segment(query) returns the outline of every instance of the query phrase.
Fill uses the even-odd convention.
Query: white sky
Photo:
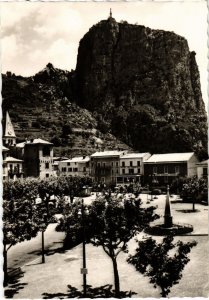
[[[47,63],[51,62],[55,67],[68,70],[75,69],[76,65],[78,45],[79,41],[92,25],[108,17],[110,6],[112,9],[114,18],[118,21],[125,20],[131,23],[136,23],[147,26],[154,29],[160,29],[172,31],[186,38],[190,47],[190,51],[195,51],[197,63],[199,67],[203,97],[206,104],[207,101],[207,2],[203,0],[195,1],[186,0],[183,2],[167,2],[163,1],[157,2],[144,1],[122,2],[38,2],[7,2],[1,3],[1,64],[2,72],[11,71],[18,75],[28,76],[34,74],[44,68]]]

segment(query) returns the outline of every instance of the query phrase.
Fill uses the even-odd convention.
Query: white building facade
[[[84,157],[73,157],[75,158],[60,161],[58,164],[59,175],[74,176],[81,176],[81,177],[85,176],[89,176],[90,170],[89,161],[90,163],[90,157],[86,156],[82,156]]]
[[[120,160],[119,171],[119,176],[117,176],[117,184],[126,184],[130,183],[137,182],[141,183],[142,179],[142,177],[144,174],[144,162],[152,155],[149,153],[127,153],[125,154],[120,156],[119,162]]]

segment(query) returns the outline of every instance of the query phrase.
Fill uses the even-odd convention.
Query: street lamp
[[[85,225],[85,216],[89,214],[89,212],[87,206],[84,210],[84,201],[82,198],[82,205],[78,212],[78,216],[81,217],[82,230],[83,236],[83,268],[81,268],[81,274],[83,274],[83,297],[86,298],[86,289],[87,285],[86,278],[88,271],[86,267],[86,242]]]
[[[43,228],[41,230],[41,251],[42,259],[42,263],[45,263],[45,254],[44,239],[45,225],[47,225],[47,221],[48,215],[49,214],[45,213],[43,215]],[[38,207],[36,206],[42,204],[42,199],[38,197],[38,198],[35,199],[35,207]],[[48,209],[47,210],[48,212]]]

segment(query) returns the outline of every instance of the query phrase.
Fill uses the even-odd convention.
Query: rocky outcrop
[[[113,17],[100,22],[89,30],[80,41],[76,70],[77,88],[76,96],[79,104],[92,111],[96,111],[98,115],[104,119],[114,134],[139,151],[164,152],[172,152],[195,151],[202,155],[207,147],[207,119],[201,93],[199,75],[194,52],[190,52],[186,39],[174,33],[161,30],[154,30],[140,25],[131,25],[126,22],[117,23]]]
[[[50,63],[41,71],[32,77],[26,78],[9,73],[3,76],[3,85],[2,92],[3,100],[2,107],[4,112],[9,109],[13,121],[16,125],[16,130],[20,138],[31,137],[40,137],[48,139],[55,143],[58,150],[76,154],[88,154],[97,150],[98,144],[93,141],[102,141],[102,148],[124,148],[130,147],[139,152],[147,151],[154,153],[195,151],[202,158],[207,158],[207,118],[201,93],[199,73],[195,58],[195,52],[190,52],[186,39],[174,33],[161,30],[155,30],[139,25],[132,25],[125,22],[118,23],[111,17],[93,26],[84,36],[80,42],[78,53],[76,70],[71,72],[57,69]]]

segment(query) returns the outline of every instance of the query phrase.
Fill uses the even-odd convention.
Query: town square
[[[2,217],[3,298],[13,299],[128,298],[209,297],[208,206],[208,110],[207,87],[207,5],[202,1],[169,2],[162,1],[104,2],[15,2],[1,3],[2,43]]]

